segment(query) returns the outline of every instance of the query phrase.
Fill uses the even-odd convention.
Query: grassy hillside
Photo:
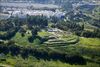
[[[73,11],[69,11],[72,10],[72,3],[67,0],[66,1],[61,1],[65,3],[62,6],[69,9],[67,9],[69,12],[65,16],[61,18],[53,17],[48,18],[44,16],[27,16],[27,18],[23,19],[16,17],[12,17],[8,19],[0,20],[0,67],[100,67],[100,21],[99,17],[100,11],[99,12],[100,7],[98,6],[94,7],[92,10],[86,11],[85,9],[87,8],[82,7],[82,11],[80,10]],[[62,2],[60,1],[62,0],[56,0],[57,5],[58,4]],[[63,10],[65,8],[61,9]],[[39,1],[41,0],[37,0]],[[45,1],[47,0],[43,0]]]

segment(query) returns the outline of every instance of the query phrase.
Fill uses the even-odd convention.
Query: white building
[[[14,11],[12,12],[12,16],[16,17],[17,16],[20,18],[24,18],[28,15],[33,16],[43,16],[41,15],[45,16],[49,18],[53,16],[60,18],[61,17],[65,15],[65,13],[60,11],[52,12],[54,11],[42,10],[25,10],[23,11]],[[9,13],[11,13],[10,11]]]
[[[37,15],[41,16],[42,15],[48,17],[48,18],[54,16],[59,18],[65,15],[65,12],[60,11],[59,8],[62,8],[60,6],[51,4],[41,4],[27,3],[0,3],[0,6],[4,8],[3,10],[4,12],[8,12],[10,16],[16,17],[17,16],[20,18],[26,18],[27,15],[34,16],[39,16]]]

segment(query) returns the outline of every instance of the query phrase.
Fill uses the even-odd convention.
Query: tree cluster
[[[78,55],[67,55],[67,54],[56,51],[53,51],[49,49],[47,50],[34,48],[28,47],[24,48],[26,47],[21,47],[14,44],[15,43],[11,41],[10,43],[6,44],[1,43],[0,46],[0,53],[9,54],[9,52],[12,56],[16,56],[21,55],[23,59],[24,58],[25,59],[29,57],[30,55],[38,59],[51,60],[51,59],[54,60],[59,60],[66,63],[75,64],[83,64],[81,65],[86,64],[86,61],[82,56]]]

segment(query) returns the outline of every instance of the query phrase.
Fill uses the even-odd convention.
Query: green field
[[[55,61],[51,60],[50,61],[46,60],[38,60],[32,57],[29,57],[27,61],[27,59],[25,60],[24,60],[19,56],[20,57],[16,57],[10,58],[10,57],[6,60],[6,64],[2,64],[4,63],[0,64],[0,65],[6,67],[100,67],[100,65],[98,64],[89,62],[85,65],[77,65],[73,64],[73,65],[66,63],[64,63],[58,60],[59,61]],[[15,61],[15,59],[16,59],[16,60]]]
[[[14,40],[16,44],[17,43],[19,45],[23,45],[21,46],[25,45],[23,46],[31,45],[29,46],[34,46],[34,43],[30,43],[28,40],[28,36],[29,37],[32,35],[30,34],[25,34],[24,38],[23,36],[22,38],[21,33],[17,32],[16,35],[12,38],[13,42]]]
[[[87,47],[100,47],[100,39],[98,38],[87,38],[81,37],[80,40],[79,44],[83,45]]]

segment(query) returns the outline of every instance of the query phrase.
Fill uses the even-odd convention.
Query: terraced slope
[[[48,40],[45,42],[43,43],[46,45],[50,47],[50,46],[53,47],[60,46],[58,47],[67,46],[71,44],[75,44],[78,43],[79,39],[78,37],[70,34],[63,35],[61,32],[61,34],[59,33],[57,34],[56,32],[52,32],[52,34],[50,31],[51,35],[47,36]],[[63,33],[64,33],[64,32],[63,31]],[[59,36],[58,37],[58,35],[59,35]]]

